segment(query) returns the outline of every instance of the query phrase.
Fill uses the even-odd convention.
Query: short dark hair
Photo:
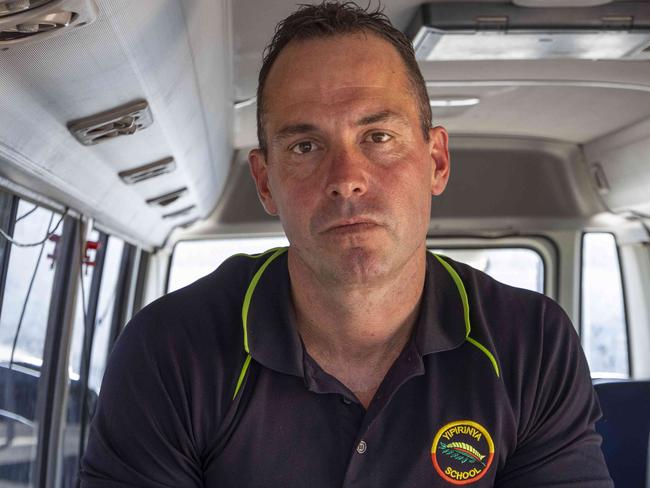
[[[273,64],[280,53],[290,41],[329,37],[337,35],[363,32],[375,34],[387,41],[396,48],[405,65],[408,77],[416,96],[424,137],[428,141],[431,124],[431,109],[425,82],[418,65],[412,44],[402,32],[395,28],[379,6],[375,11],[369,11],[369,6],[364,9],[352,2],[325,1],[318,5],[300,5],[299,9],[278,24],[273,38],[264,51],[263,62],[259,75],[257,94],[257,129],[259,145],[265,155],[267,151],[267,143],[264,131],[264,114],[265,110],[264,91],[266,80]]]

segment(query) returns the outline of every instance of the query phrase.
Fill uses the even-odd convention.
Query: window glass
[[[110,235],[108,240],[98,301],[94,335],[92,347],[88,385],[90,398],[90,411],[92,416],[96,399],[99,393],[107,359],[111,325],[117,292],[118,279],[122,255],[125,245],[124,240]]]
[[[75,317],[70,348],[70,357],[68,365],[68,389],[67,412],[63,435],[63,444],[62,466],[59,471],[62,481],[62,487],[71,487],[76,486],[77,470],[79,461],[80,437],[82,414],[83,391],[81,377],[83,346],[85,335],[85,325],[89,308],[90,300],[97,298],[90,295],[92,282],[95,270],[94,264],[97,256],[97,250],[91,246],[87,246],[82,265],[80,278],[77,292]],[[90,243],[97,243],[100,237],[98,231],[92,231],[88,237]]]
[[[588,360],[593,377],[625,378],[629,376],[628,344],[621,275],[616,243],[613,235],[606,233],[586,233],[583,237],[582,262],[582,277],[581,326],[583,347]]]
[[[181,241],[176,244],[172,259],[168,289],[168,293],[191,283],[211,272],[230,256],[240,253],[252,254],[261,252],[271,248],[287,246],[289,241],[284,237],[265,237],[261,238],[220,239],[208,240]]]
[[[80,376],[83,344],[84,326],[90,298],[91,285],[95,268],[93,263],[95,262],[97,251],[94,249],[87,249],[83,261],[81,271],[81,279],[77,291],[77,295],[75,315],[69,365],[69,378],[73,381],[78,381]],[[96,231],[92,231],[88,238],[89,242],[98,242],[100,234]]]
[[[275,247],[288,246],[287,237],[266,237],[258,238],[224,239],[185,241],[177,242],[172,260],[168,290],[170,292],[189,284],[212,271],[228,257],[238,253],[256,253]],[[540,292],[544,292],[544,265],[541,256],[531,249],[521,248],[446,249],[437,248],[432,251],[466,263],[485,272],[503,283]]]
[[[21,243],[43,242],[37,246],[23,247],[12,245],[8,264],[6,285],[0,318],[0,485],[22,487],[32,486],[30,478],[32,466],[36,455],[38,422],[35,416],[40,377],[48,319],[49,308],[56,263],[56,250],[62,232],[61,215],[25,201],[21,200],[18,207],[13,239]]]
[[[544,289],[544,264],[540,255],[531,249],[521,248],[494,248],[472,249],[442,249],[438,248],[431,251],[450,257],[457,261],[465,263],[486,273],[500,282],[513,286],[543,293]]]

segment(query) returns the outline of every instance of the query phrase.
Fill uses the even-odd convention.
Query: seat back
[[[650,451],[649,447],[650,439],[650,381],[621,381],[598,383],[594,384],[604,416],[596,423],[596,429],[603,437],[603,452],[612,477],[617,487],[629,487],[650,488]]]

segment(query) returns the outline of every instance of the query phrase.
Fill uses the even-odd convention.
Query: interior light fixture
[[[417,59],[429,61],[462,60],[513,60],[536,59],[621,59],[642,51],[650,42],[650,33],[608,32],[543,32],[535,33],[495,32],[449,33],[423,27],[415,41]]]
[[[512,0],[513,3],[518,6],[536,8],[560,7],[562,8],[579,7],[583,8],[608,4],[612,2],[612,0]]]
[[[567,59],[650,59],[647,48],[650,44],[650,2],[614,2],[604,5],[577,7],[526,8],[511,4],[483,2],[436,2],[422,5],[407,31],[412,37],[417,59],[425,61],[476,60]]]
[[[429,103],[431,107],[467,107],[476,105],[480,103],[480,99],[475,97],[448,97],[444,98],[440,98],[430,99]]]

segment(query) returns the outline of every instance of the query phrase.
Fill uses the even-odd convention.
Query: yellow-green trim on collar
[[[250,283],[245,294],[242,309],[242,320],[244,343],[244,349],[246,353],[250,353],[248,341],[248,331],[247,327],[248,319],[248,314],[253,294],[256,287],[262,275],[271,262],[289,249],[283,246],[282,248],[276,248],[274,252],[271,254],[257,271]],[[269,252],[274,250],[270,250],[266,252],[255,256],[248,256],[258,258],[265,255]]]
[[[244,363],[241,371],[239,376],[235,391],[233,396],[233,400],[235,399],[242,385],[251,360],[251,356],[252,355],[248,354]]]
[[[434,253],[432,253],[447,271],[452,278],[459,292],[463,308],[463,313],[466,331],[466,340],[468,342],[476,347],[488,357],[495,371],[497,377],[500,377],[500,369],[494,356],[486,347],[470,336],[471,330],[469,307],[469,302],[467,293],[461,278],[451,265],[440,256]]]

